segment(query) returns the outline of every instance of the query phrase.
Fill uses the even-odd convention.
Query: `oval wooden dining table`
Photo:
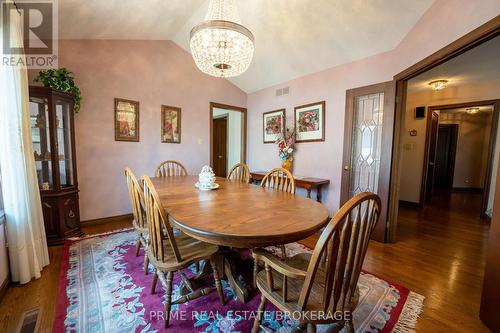
[[[173,225],[194,238],[213,244],[241,248],[252,248],[291,243],[308,237],[324,226],[328,221],[328,211],[324,206],[313,200],[296,195],[263,188],[259,186],[232,181],[222,178],[217,178],[218,189],[209,191],[202,191],[195,187],[198,176],[184,176],[182,177],[157,177],[151,179],[158,193],[162,205],[172,220]]]
[[[232,181],[222,178],[217,178],[218,190],[202,191],[195,187],[198,176],[179,176],[177,177],[157,177],[151,179],[172,225],[192,237],[205,242],[222,246],[217,265],[224,274],[240,301],[246,302],[252,293],[251,280],[254,265],[251,259],[244,260],[237,251],[229,247],[246,249],[291,243],[308,237],[324,226],[328,221],[328,211],[319,203],[307,198],[260,187],[255,185]],[[205,283],[209,275],[208,264],[197,275],[190,280],[191,287]],[[182,294],[190,292],[186,286],[180,289]]]

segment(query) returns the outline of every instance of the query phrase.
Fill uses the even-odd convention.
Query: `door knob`
[[[348,165],[344,166],[344,170],[347,171],[351,170],[350,169],[350,166],[346,166]]]
[[[219,155],[218,158],[220,159],[224,156]]]

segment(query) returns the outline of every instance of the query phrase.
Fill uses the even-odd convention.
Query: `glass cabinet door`
[[[57,155],[59,166],[60,184],[61,188],[65,188],[74,186],[74,171],[73,167],[71,123],[70,119],[71,105],[68,101],[56,99],[55,104],[56,109],[55,116],[55,121],[58,151]]]
[[[50,117],[47,98],[34,97],[30,97],[30,101],[29,105],[31,125],[33,148],[39,187],[42,190],[52,190],[54,187],[53,170],[50,139]]]

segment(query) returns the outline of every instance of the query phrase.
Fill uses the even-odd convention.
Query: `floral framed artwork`
[[[278,137],[283,131],[285,124],[286,109],[280,109],[272,111],[263,113],[263,143],[275,143]]]
[[[325,141],[325,101],[319,102],[296,107],[295,106],[294,121],[296,129],[296,142],[310,142]]]
[[[115,124],[115,141],[126,141],[139,142],[139,102],[120,98],[114,98],[115,110],[114,114]]]
[[[161,110],[161,143],[181,143],[181,108],[170,106],[162,105]]]

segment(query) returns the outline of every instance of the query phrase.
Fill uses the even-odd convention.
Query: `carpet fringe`
[[[410,291],[397,323],[393,328],[392,333],[414,333],[417,321],[423,309],[423,302],[425,298],[424,296],[411,291]]]

